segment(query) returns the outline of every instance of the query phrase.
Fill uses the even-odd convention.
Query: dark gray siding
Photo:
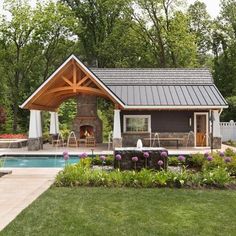
[[[194,129],[194,111],[121,111],[121,128],[123,133],[123,115],[151,115],[151,126],[152,132],[186,132],[193,131]],[[192,120],[192,124],[190,128],[189,124],[189,121],[190,117]]]

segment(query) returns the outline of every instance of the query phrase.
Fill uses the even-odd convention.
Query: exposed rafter
[[[73,56],[61,66],[44,84],[40,86],[38,90],[33,94],[32,93],[31,97],[20,107],[28,109],[33,109],[53,111],[57,110],[61,103],[70,97],[74,97],[78,94],[82,93],[89,94],[95,96],[99,96],[104,97],[109,99],[115,103],[119,103],[114,95],[111,94],[110,90],[83,65],[76,57]]]

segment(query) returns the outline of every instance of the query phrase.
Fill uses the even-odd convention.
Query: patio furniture
[[[61,134],[56,134],[58,135],[52,135],[52,142],[51,140],[53,147],[57,146],[55,147],[63,147],[65,144],[65,142]]]
[[[63,147],[64,145],[64,141],[60,139],[56,139],[58,140],[52,140],[52,144],[54,148],[55,146],[58,147]]]
[[[88,147],[95,147],[96,146],[96,142],[95,137],[89,136],[91,137],[86,137],[86,139],[85,146]]]
[[[87,145],[86,144],[86,139],[78,139],[77,142],[78,147],[82,145],[81,144]]]
[[[163,141],[175,141],[176,143],[177,150],[179,147],[179,143],[180,141],[184,141],[184,139],[182,138],[176,138],[172,137],[174,138],[161,138],[157,139],[160,141],[158,142]],[[155,138],[144,138],[144,140],[149,140],[150,142],[154,140],[158,140]]]

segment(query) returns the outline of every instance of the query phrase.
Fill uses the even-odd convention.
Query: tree
[[[122,17],[123,12],[126,6],[128,1],[124,0],[109,0],[105,1],[101,0],[83,0],[85,1],[62,0],[67,3],[74,12],[77,18],[78,26],[75,30],[75,32],[81,42],[84,58],[89,65],[95,65],[99,67],[106,67],[104,60],[105,60],[100,53],[100,49],[105,40],[112,34],[117,21],[119,21]]]
[[[211,38],[212,30],[212,23],[211,18],[207,11],[207,8],[205,3],[200,1],[195,1],[188,9],[189,21],[190,29],[193,33],[196,39],[197,48],[198,54],[198,61],[200,65],[205,65],[207,60],[209,56],[208,56],[212,47],[212,42]]]
[[[18,106],[20,101],[22,101],[21,97],[22,95],[22,85],[27,77],[34,64],[36,61],[37,49],[33,43],[32,45],[32,37],[34,30],[35,20],[33,14],[29,5],[25,3],[26,4],[21,5],[21,1],[16,2],[12,1],[4,7],[11,15],[11,20],[7,20],[6,18],[3,18],[0,27],[0,42],[2,51],[1,55],[1,59],[3,71],[3,75],[4,75],[8,84],[9,97],[11,105],[13,112],[13,131],[17,131],[18,115],[19,110]]]
[[[196,61],[196,54],[195,41],[193,37],[189,31],[186,19],[187,19],[183,12],[180,11],[182,5],[181,1],[175,0],[136,0],[133,10],[133,16],[134,20],[138,23],[140,28],[140,32],[146,42],[150,45],[151,51],[156,59],[157,66],[162,67],[173,67],[194,66]],[[182,56],[180,55],[183,48],[184,50]]]
[[[213,35],[213,51],[215,56],[214,63],[214,77],[216,84],[219,88],[222,93],[225,97],[230,97],[235,95],[236,89],[236,55],[236,14],[235,16],[236,10],[236,2],[232,0],[221,1],[221,10],[220,15],[215,23]]]
[[[2,124],[3,125],[6,121],[6,114],[4,109],[2,108],[4,107],[0,107],[0,128]]]
[[[76,50],[74,49],[76,39],[74,34],[73,34],[72,30],[77,27],[74,14],[67,6],[59,2],[55,3],[51,1],[47,2],[49,3],[41,4],[38,3],[35,12],[35,18],[37,18],[38,23],[35,32],[35,39],[40,45],[43,49],[42,51],[43,61],[43,79],[44,81],[53,70],[54,70],[55,66],[59,64],[64,59],[66,55],[69,55]]]
[[[0,60],[1,58],[0,73],[3,78],[6,94],[3,96],[8,97],[10,109],[12,110],[13,124],[13,132],[17,132],[21,128],[26,130],[28,115],[27,111],[19,110],[19,106],[46,78],[71,52],[75,51],[76,40],[74,39],[70,29],[74,27],[74,17],[72,12],[66,6],[59,3],[50,2],[46,4],[38,4],[36,8],[32,8],[26,1],[17,0],[13,0],[5,4],[5,9],[12,16],[7,18],[3,16],[0,25]],[[11,114],[10,110],[8,113]]]

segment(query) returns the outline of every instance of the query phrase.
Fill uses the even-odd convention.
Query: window
[[[151,129],[151,116],[149,115],[124,115],[124,132],[149,132]]]

